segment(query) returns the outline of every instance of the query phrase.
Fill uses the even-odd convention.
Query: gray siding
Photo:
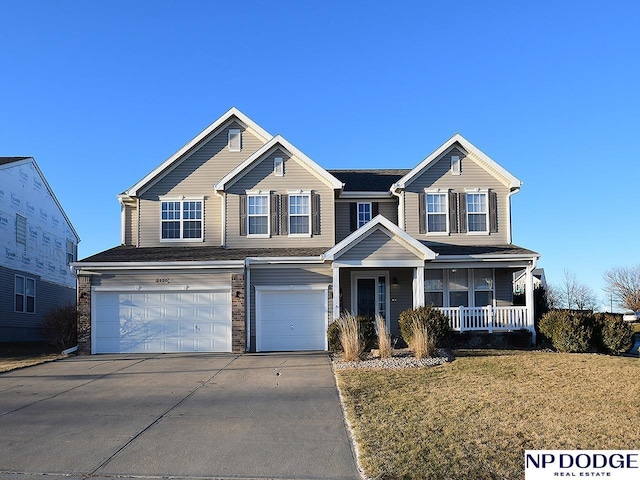
[[[429,169],[420,176],[414,179],[407,187],[405,195],[405,231],[416,238],[461,245],[494,245],[507,243],[510,226],[508,222],[508,197],[509,189],[461,149],[453,149],[444,155]],[[471,235],[463,233],[453,233],[448,236],[436,236],[432,237],[419,233],[418,194],[426,188],[434,188],[451,189],[457,192],[464,192],[466,188],[488,188],[493,190],[497,193],[498,207],[498,233],[493,233],[489,235]],[[451,155],[460,155],[462,164],[461,175],[453,175],[450,171]]]
[[[335,237],[334,228],[334,190],[304,167],[294,158],[279,149],[264,158],[250,171],[229,188],[226,197],[226,211],[227,233],[226,245],[230,248],[294,247],[300,247],[333,246]],[[309,238],[303,237],[289,237],[285,235],[274,235],[269,238],[252,238],[240,235],[240,222],[239,218],[240,204],[240,195],[244,195],[247,190],[260,190],[277,194],[287,195],[288,191],[297,190],[312,190],[320,195],[320,233]],[[278,177],[273,174],[273,161],[275,157],[282,157],[284,161],[284,176]]]
[[[252,267],[250,271],[250,284],[249,288],[250,304],[250,351],[256,351],[256,340],[255,336],[256,324],[255,297],[255,286],[276,285],[303,285],[316,284],[331,285],[333,280],[331,267],[327,265],[319,265],[315,266],[283,268],[265,267]]]
[[[44,281],[38,276],[6,268],[0,266],[0,342],[6,342],[37,341],[41,340],[37,330],[40,325],[45,314],[55,307],[76,303],[76,289]],[[22,313],[15,313],[14,298],[15,293],[14,284],[16,274],[36,279],[36,305],[34,314]]]
[[[398,202],[396,197],[390,200],[368,199],[364,198],[359,200],[342,200],[336,201],[335,212],[335,216],[336,244],[352,233],[350,227],[350,204],[360,201],[367,202],[372,202],[377,201],[379,205],[379,213],[395,224],[398,225]]]
[[[143,193],[140,198],[139,226],[140,246],[170,246],[172,243],[160,242],[160,207],[159,196],[205,196],[204,207],[204,245],[221,246],[221,200],[213,194],[213,185],[261,147],[264,143],[240,125],[234,122],[209,139],[201,148],[191,154],[179,165]],[[242,150],[238,152],[229,152],[227,143],[229,127],[242,129]]]
[[[375,231],[362,240],[338,258],[337,261],[358,260],[416,260],[416,255],[405,247],[381,231]]]

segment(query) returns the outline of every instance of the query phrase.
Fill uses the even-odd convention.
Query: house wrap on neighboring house
[[[327,350],[326,327],[344,311],[385,318],[392,334],[399,335],[398,316],[402,310],[432,303],[449,316],[453,330],[507,331],[527,329],[535,342],[532,272],[540,255],[512,243],[510,198],[520,190],[521,182],[460,135],[454,135],[411,170],[326,170],[280,135],[273,136],[234,107],[119,197],[122,215],[122,245],[73,263],[78,279],[80,351],[96,353],[119,352],[217,352]],[[526,269],[527,307],[512,306],[513,272]]]
[[[77,245],[80,241],[79,237],[33,157],[0,157],[0,342],[41,341],[38,329],[44,316],[52,307],[76,303],[76,280],[68,266],[77,259]]]

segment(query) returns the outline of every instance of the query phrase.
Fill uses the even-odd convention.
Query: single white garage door
[[[217,291],[188,291],[118,292],[94,291],[94,306],[92,331],[93,353],[158,353],[181,352],[231,352],[231,297],[228,289]]]
[[[272,290],[267,287],[256,286],[256,346],[258,351],[327,350],[326,335],[328,312],[327,289],[297,289],[293,286],[288,289],[282,289]]]

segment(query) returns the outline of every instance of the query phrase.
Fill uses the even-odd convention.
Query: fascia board
[[[234,260],[230,261],[209,261],[191,262],[187,261],[165,262],[93,262],[89,263],[81,262],[74,262],[69,265],[76,270],[84,270],[88,269],[99,270],[120,270],[124,269],[145,270],[170,269],[191,269],[214,268],[229,268],[244,267],[244,260]]]
[[[265,141],[270,140],[273,136],[236,108],[232,107],[215,121],[206,128],[151,172],[123,193],[132,196],[137,196],[151,182],[158,179],[165,171],[170,168],[183,156],[212,134],[231,119],[234,116]]]
[[[339,198],[349,199],[353,199],[358,198],[358,199],[381,198],[390,198],[394,195],[390,191],[380,192],[355,191],[346,192],[342,191],[340,194]]]
[[[224,191],[243,175],[251,171],[258,163],[261,158],[267,154],[278,145],[290,153],[292,157],[296,157],[300,164],[311,173],[322,180],[329,186],[334,189],[342,189],[343,185],[340,181],[311,159],[285,139],[280,135],[276,135],[267,143],[213,186],[218,191]]]
[[[428,156],[406,175],[392,185],[391,191],[405,188],[409,184],[426,169],[430,168],[434,161],[444,153],[456,143],[459,143],[467,152],[471,154],[482,163],[485,168],[508,187],[514,189],[520,188],[522,182],[502,167],[474,145],[458,133],[456,133]]]
[[[540,258],[540,254],[531,255],[519,254],[512,254],[494,255],[490,254],[486,255],[481,254],[479,255],[439,255],[437,261],[445,262],[449,261],[450,262],[481,261],[500,261],[523,260],[531,260]]]
[[[324,263],[324,258],[321,256],[315,256],[311,257],[247,257],[247,265],[264,265],[287,264],[299,264],[320,263]]]

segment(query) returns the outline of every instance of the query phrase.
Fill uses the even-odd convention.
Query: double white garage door
[[[93,353],[161,353],[184,352],[231,352],[232,347],[231,306],[231,297],[229,289],[200,291],[137,291],[131,292],[93,291],[92,334]],[[325,350],[328,312],[326,289],[303,289],[293,287],[256,287],[255,304],[256,320],[256,350],[265,351]]]

